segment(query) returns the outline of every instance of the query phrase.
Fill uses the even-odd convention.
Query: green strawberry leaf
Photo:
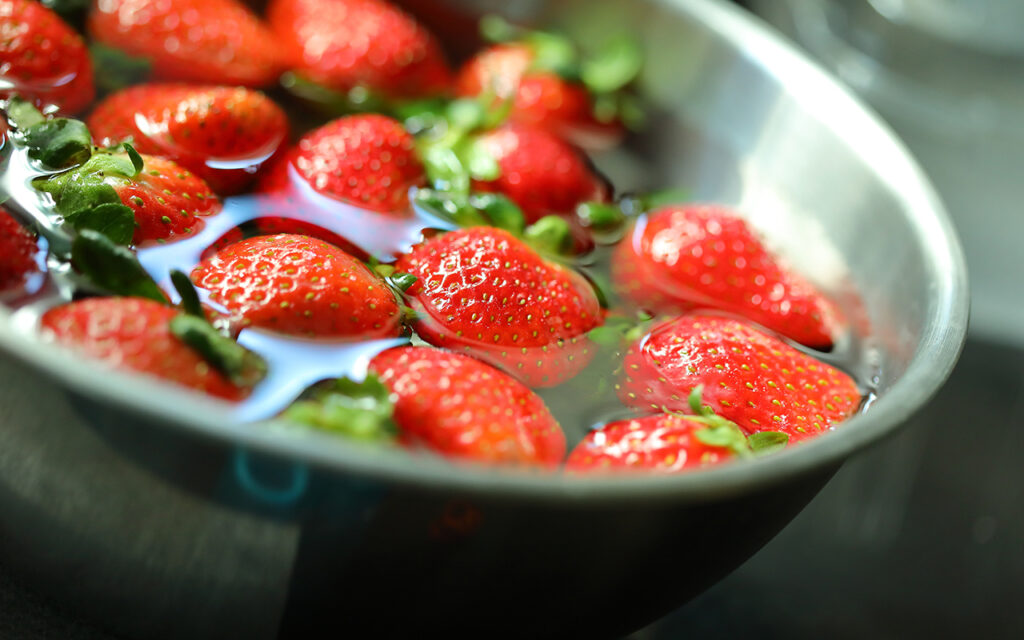
[[[457,129],[468,132],[478,128],[482,126],[487,116],[487,109],[481,101],[473,98],[460,98],[450,102],[445,111],[445,118],[450,128]]]
[[[479,22],[479,30],[482,37],[486,40],[493,43],[501,43],[514,41],[526,36],[526,31],[523,29],[510,23],[501,16],[492,14],[482,16]]]
[[[231,339],[219,333],[205,318],[187,314],[179,314],[170,321],[170,331],[180,340],[200,354],[205,361],[224,375],[236,385],[242,387],[252,387],[266,376],[267,367],[262,358]]]
[[[28,148],[28,156],[33,159],[52,169],[61,169],[80,164],[89,159],[92,148],[91,135],[85,124],[78,120],[63,118],[55,118],[39,122],[18,132],[17,141]]]
[[[565,255],[571,251],[573,241],[569,224],[564,218],[556,215],[549,215],[543,217],[525,229],[523,236],[525,241],[538,251],[554,255]]]
[[[528,33],[523,40],[529,45],[533,53],[533,58],[530,68],[532,70],[552,72],[569,81],[577,81],[580,77],[580,63],[577,49],[570,40],[561,35],[538,31],[533,31]]]
[[[171,282],[181,298],[181,305],[185,313],[189,315],[205,319],[206,317],[202,307],[198,293],[194,285],[188,276],[182,271],[175,269],[170,272]]]
[[[135,226],[135,218],[132,210],[119,202],[106,202],[81,211],[72,218],[74,228],[80,232],[87,229],[101,233],[118,245],[130,245],[134,236]]]
[[[643,64],[643,54],[635,40],[626,35],[611,41],[593,57],[583,60],[580,65],[580,77],[584,85],[594,94],[608,94],[619,90],[632,82],[638,76]]]
[[[470,188],[470,177],[468,172],[453,149],[441,144],[434,145],[428,144],[421,151],[421,158],[428,178],[432,186],[437,190],[468,195]]]
[[[690,190],[683,188],[670,188],[649,192],[634,198],[634,207],[640,211],[648,211],[659,208],[663,206],[688,202],[692,198],[692,194]]]
[[[388,100],[361,86],[357,86],[346,92],[341,92],[325,87],[294,72],[287,72],[280,77],[281,86],[293,95],[311,105],[321,112],[331,116],[373,112],[390,113],[396,111]]]
[[[31,127],[46,121],[46,117],[37,109],[33,103],[18,96],[13,96],[7,102],[5,109],[6,114],[9,124],[18,131],[24,131]]]
[[[469,205],[474,209],[485,216],[490,225],[506,230],[518,236],[523,234],[525,226],[525,218],[520,208],[511,200],[502,194],[492,193],[475,193],[469,197]]]
[[[458,146],[457,151],[462,166],[466,167],[470,177],[475,180],[484,181],[492,181],[498,179],[501,174],[500,165],[488,148],[477,139],[470,139]]]
[[[389,278],[390,282],[396,286],[400,291],[405,292],[417,281],[417,277],[408,273],[401,272],[397,273],[393,273]]]
[[[746,458],[751,456],[750,446],[739,427],[733,423],[723,419],[721,421],[694,432],[694,437],[705,445],[727,448],[741,458]]]
[[[96,83],[101,92],[110,93],[145,82],[149,77],[152,70],[152,62],[148,59],[129,55],[120,50],[94,41],[88,46],[94,69],[102,69],[103,73],[96,74]]]
[[[373,374],[368,374],[364,382],[356,382],[347,378],[340,378],[323,385],[316,386],[307,393],[308,397],[294,402],[283,414],[284,419],[325,431],[368,442],[390,443],[394,441],[399,433],[393,417],[394,407],[389,389]]]
[[[783,449],[788,445],[789,435],[782,432],[772,431],[764,431],[752,434],[747,438],[750,448],[755,455],[762,455]]]
[[[618,228],[625,220],[625,215],[618,205],[598,202],[586,202],[579,205],[576,210],[576,215],[585,226],[601,230]]]
[[[599,345],[611,347],[618,346],[623,341],[623,334],[617,327],[604,325],[591,329],[587,334],[588,338]]]
[[[133,251],[117,244],[104,234],[93,229],[86,228],[81,230],[73,240],[71,253],[73,266],[99,288],[115,295],[132,296],[150,299],[166,304],[167,300],[162,290],[140,264]]]
[[[133,166],[133,172],[127,176],[130,177],[135,177],[141,172],[144,167],[144,162],[142,157],[130,143],[124,142],[123,146]]]

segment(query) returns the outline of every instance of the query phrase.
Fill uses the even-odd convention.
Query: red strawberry
[[[584,334],[602,322],[601,309],[592,288],[579,274],[543,259],[529,247],[506,231],[488,227],[476,227],[443,234],[415,247],[396,262],[396,270],[413,274],[419,279],[406,291],[412,298],[411,305],[419,314],[415,328],[423,339],[438,346],[470,353],[507,371],[530,386],[554,386],[577,374],[590,360],[593,352]]]
[[[612,264],[613,282],[618,293],[629,302],[653,313],[675,313],[698,308],[714,308],[737,314],[808,346],[827,350],[844,322],[838,308],[798,274],[788,270],[764,247],[742,218],[724,207],[700,205],[667,206],[648,214],[618,246]]]
[[[197,266],[190,275],[198,288],[209,290],[211,302],[222,305],[246,323],[289,334],[314,336],[370,339],[397,335],[400,328],[399,306],[389,288],[363,264],[337,247],[312,238],[286,234],[251,238],[229,246]]]
[[[521,383],[483,363],[462,355],[424,347],[401,347],[382,352],[372,360],[369,367],[395,393],[395,419],[409,442],[420,442],[444,455],[483,462],[552,467],[562,460],[566,447],[563,433],[541,399]]]
[[[247,7],[235,0],[95,0],[88,16],[87,27],[92,38],[129,55],[147,59],[152,63],[154,76],[159,79],[204,83],[264,87],[273,84],[289,63],[273,34]]]
[[[284,160],[271,167],[261,181],[259,190],[266,193],[285,192],[291,188],[291,170],[316,191],[331,198],[381,213],[406,213],[409,207],[408,192],[412,186],[422,185],[425,180],[424,170],[416,155],[414,141],[398,121],[382,115],[368,114],[339,118],[306,135],[287,155]]]
[[[433,36],[410,16],[390,3],[379,0],[273,0],[268,9],[268,18],[279,43],[296,51],[296,71],[313,82],[337,91],[345,92],[358,87],[389,98],[413,98],[446,92],[450,81],[450,73],[439,44]]]
[[[86,121],[95,139],[100,146],[111,146],[130,139],[138,152],[166,157],[185,167],[203,179],[218,193],[233,194],[244,190],[260,167],[277,152],[288,136],[288,123],[282,110],[262,93],[239,87],[221,87],[194,85],[156,85],[134,87],[113,94],[100,103]]]
[[[179,313],[175,309],[150,300],[138,298],[89,298],[51,309],[43,315],[41,323],[59,342],[72,346],[89,356],[103,361],[114,367],[132,370],[155,376],[232,401],[241,400],[246,394],[245,390],[233,384],[223,375],[211,367],[198,353],[174,336],[169,328],[169,323]]]
[[[570,454],[566,463],[566,470],[576,472],[629,470],[670,473],[717,464],[735,456],[734,451],[727,447],[706,444],[696,437],[696,433],[708,426],[691,418],[674,414],[661,414],[611,422],[589,433]]]
[[[30,273],[37,271],[38,267],[35,261],[35,255],[39,250],[36,238],[5,211],[0,208],[0,292],[14,289],[22,285]]]
[[[807,438],[829,429],[858,410],[860,395],[854,381],[847,375],[800,352],[781,341],[738,321],[717,316],[689,315],[660,324],[630,348],[624,360],[624,377],[619,388],[620,399],[627,405],[646,409],[690,411],[687,397],[695,387],[703,385],[703,402],[719,415],[738,424],[745,432],[780,431],[789,435],[791,442]]]
[[[0,91],[0,96],[5,98],[16,93],[41,105],[55,105],[66,113],[74,113],[82,110],[91,102],[95,94],[91,59],[81,37],[54,12],[31,0],[0,0],[0,32],[4,33],[0,41],[0,77],[5,85],[13,88]]]
[[[590,167],[581,152],[544,130],[520,125],[507,125],[478,137],[478,143],[496,159],[500,168],[500,176],[495,180],[486,182],[474,181],[476,190],[501,192],[520,206],[529,224],[548,214],[572,216],[578,204],[587,201],[607,201],[610,195],[608,186]]]
[[[543,129],[588,148],[611,146],[622,136],[623,128],[619,122],[601,122],[594,117],[590,94],[584,86],[564,79],[554,72],[532,68],[535,56],[530,46],[522,43],[496,45],[483,51],[467,62],[457,76],[455,86],[457,95],[469,97],[492,92],[498,99],[514,101],[509,116],[511,121]]]

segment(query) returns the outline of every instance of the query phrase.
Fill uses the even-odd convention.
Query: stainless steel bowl
[[[457,467],[395,451],[373,451],[315,433],[233,423],[221,404],[135,376],[95,368],[31,337],[0,314],[0,543],[3,561],[40,589],[125,635],[142,638],[301,637],[366,632],[388,635],[435,626],[450,633],[545,637],[569,632],[607,636],[637,628],[703,590],[756,551],[804,506],[848,456],[895,430],[939,388],[959,355],[967,323],[967,280],[958,240],[930,186],[906,152],[883,125],[822,72],[739,8],[707,0],[566,1],[514,4],[515,18],[562,25],[586,39],[626,28],[646,44],[649,61],[641,82],[655,115],[630,156],[600,160],[627,187],[678,185],[691,188],[695,199],[738,203],[780,248],[837,297],[860,291],[862,302],[849,308],[877,364],[877,401],[836,431],[766,459],[671,477],[576,478]],[[471,12],[500,8],[501,3],[463,0],[446,5]]]

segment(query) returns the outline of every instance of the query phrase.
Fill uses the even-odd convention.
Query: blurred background
[[[777,28],[873,106],[908,145],[938,188],[958,229],[967,254],[973,290],[971,335],[959,366],[936,400],[897,436],[847,464],[812,504],[778,537],[740,569],[699,598],[631,637],[635,640],[678,638],[843,638],[1024,637],[1024,609],[1017,604],[1024,591],[1024,359],[1024,258],[1019,247],[1024,229],[1024,71],[1024,2],[1013,0],[747,0],[740,4]],[[108,639],[113,638],[7,577],[0,566],[0,638]]]

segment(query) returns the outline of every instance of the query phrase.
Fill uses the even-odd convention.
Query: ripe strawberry
[[[210,291],[210,300],[225,307],[245,323],[289,334],[314,336],[370,339],[398,335],[400,327],[400,313],[395,297],[387,286],[361,262],[335,246],[304,236],[284,234],[251,238],[232,245],[200,263],[190,275],[197,287]]]
[[[422,185],[425,180],[424,170],[416,156],[413,139],[397,120],[381,115],[367,114],[339,118],[306,135],[282,160],[269,168],[259,186],[259,191],[266,193],[286,192],[293,187],[289,173],[293,171],[314,190],[330,198],[382,213],[406,213],[409,207],[408,192],[412,186]]]
[[[400,347],[382,352],[371,361],[369,367],[395,394],[395,419],[408,443],[421,443],[447,456],[483,462],[552,467],[560,463],[565,453],[565,439],[560,427],[539,397],[519,382],[483,363],[462,355],[425,347]]]
[[[566,471],[578,472],[631,470],[670,473],[717,464],[736,456],[730,447],[705,444],[695,434],[708,426],[692,418],[673,414],[660,414],[645,417],[615,421],[589,433],[569,455],[566,465]]]
[[[94,0],[87,19],[87,28],[93,39],[130,55],[147,59],[152,65],[153,74],[156,79],[255,87],[264,87],[273,84],[290,63],[272,33],[247,7],[235,0]]]
[[[559,265],[546,261],[525,244],[504,230],[487,227],[475,227],[446,233],[418,245],[396,262],[396,269],[419,278],[408,290],[412,308],[419,313],[415,328],[422,338],[434,345],[467,352],[503,369],[530,386],[554,386],[575,375],[590,361],[592,350],[584,334],[602,322],[600,306],[591,286],[578,274]]]
[[[114,367],[132,370],[155,376],[232,401],[241,400],[246,394],[245,390],[233,384],[223,375],[211,367],[197,352],[173,335],[168,324],[178,313],[175,309],[150,300],[138,298],[88,298],[51,309],[42,316],[41,324],[59,342],[74,347],[90,357],[101,360]]]
[[[738,215],[724,207],[703,205],[666,206],[648,214],[616,249],[612,264],[612,278],[617,292],[628,301],[652,313],[675,313],[698,308],[714,308],[737,314],[808,346],[827,350],[844,322],[838,308],[798,274],[786,269],[766,248]]]
[[[29,274],[38,270],[34,257],[39,250],[36,238],[5,211],[0,208],[0,292],[14,289],[22,285]]]
[[[703,385],[703,403],[720,416],[736,423],[747,433],[769,430],[789,434],[791,442],[807,438],[829,429],[854,413],[859,406],[860,395],[854,382],[849,376],[800,352],[781,341],[738,321],[716,316],[688,315],[660,324],[630,348],[624,360],[624,376],[619,386],[619,398],[627,405],[646,409],[691,411],[687,398],[694,388]]]
[[[515,124],[507,125],[478,137],[478,144],[496,159],[500,168],[500,175],[493,181],[473,181],[477,190],[501,192],[516,203],[522,210],[529,224],[548,214],[571,216],[578,205],[586,201],[607,201],[610,196],[608,185],[592,170],[580,152],[555,136],[541,129]]]
[[[222,87],[176,84],[152,84],[129,88],[109,96],[94,109],[87,122],[95,140],[102,146],[111,146],[129,140],[140,153],[158,155],[173,160],[202,178],[219,194],[238,194],[247,187],[260,167],[279,150],[288,138],[288,123],[283,111],[262,93],[240,87]]]
[[[82,110],[91,102],[95,94],[92,63],[81,37],[54,12],[31,0],[0,0],[0,32],[4,33],[0,41],[0,79],[11,88],[0,91],[0,97],[6,98],[15,93],[37,102],[41,106],[53,104],[66,113],[74,113]]]
[[[456,77],[455,86],[457,96],[470,97],[490,93],[500,100],[512,100],[512,106],[509,116],[510,121],[543,129],[587,148],[601,148],[613,145],[623,134],[623,126],[617,121],[602,122],[595,117],[590,94],[583,85],[564,79],[552,71],[534,68],[535,53],[526,43],[507,43],[493,46],[476,55],[463,66]]]
[[[387,98],[412,98],[438,94],[446,91],[450,82],[450,73],[439,44],[433,36],[410,16],[390,3],[380,0],[273,0],[268,7],[268,19],[279,43],[296,51],[296,71],[310,81],[337,91],[345,92],[358,87]]]

